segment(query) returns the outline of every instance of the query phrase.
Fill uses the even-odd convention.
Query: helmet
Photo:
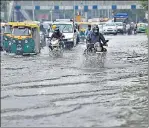
[[[97,24],[96,27],[96,28],[99,33],[99,28]]]
[[[56,33],[60,32],[59,31],[59,27],[56,27],[54,31]]]
[[[98,34],[99,32],[99,28],[97,26],[93,28],[93,32],[94,34]]]
[[[88,28],[90,31],[91,29],[91,25],[89,23]]]
[[[88,28],[91,28],[91,25],[89,23]]]
[[[56,25],[52,25],[52,29],[55,30],[56,29]]]

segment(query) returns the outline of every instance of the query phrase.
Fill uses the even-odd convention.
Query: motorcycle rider
[[[137,34],[137,24],[136,22],[134,29],[134,34]]]
[[[60,40],[60,46],[61,44],[63,49],[64,48],[64,44],[62,40],[61,42],[62,38],[64,38],[64,35],[60,32],[59,27],[58,27],[55,25],[53,25],[52,28],[54,31],[52,35],[51,36],[50,42],[52,39],[53,38],[55,38]],[[52,50],[51,42],[49,45],[49,49],[50,47]]]
[[[134,30],[135,26],[134,22],[131,22],[130,24],[131,34]]]
[[[104,36],[102,36],[104,35],[99,32],[99,27],[97,26],[94,27],[93,28],[93,29],[90,33],[87,38],[87,49],[92,50],[92,48],[93,48],[95,43],[97,42],[101,43],[102,51],[106,51],[106,48],[105,50],[103,46],[107,46],[107,42],[110,40],[105,40]],[[102,44],[101,42],[102,40]]]
[[[131,33],[131,27],[130,23],[127,23],[126,27],[127,31],[127,34],[130,35]]]

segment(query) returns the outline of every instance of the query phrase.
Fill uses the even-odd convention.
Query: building
[[[113,14],[116,10],[121,10],[125,9],[130,10],[137,10],[141,9],[140,5],[138,1],[96,1],[46,1],[40,2],[43,0],[39,1],[27,1],[21,0],[23,1],[17,1],[13,2],[13,8],[11,9],[14,9],[12,14],[14,13],[15,14],[10,16],[16,17],[18,16],[13,16],[15,15],[20,15],[26,19],[33,19],[37,20],[42,18],[44,19],[45,18],[49,20],[54,20],[57,18],[74,18],[74,13],[76,16],[78,12],[80,12],[82,16],[86,16],[86,18],[90,18],[105,17],[111,18]]]

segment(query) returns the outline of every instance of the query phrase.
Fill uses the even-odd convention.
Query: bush
[[[148,36],[148,28],[146,28],[146,33]]]

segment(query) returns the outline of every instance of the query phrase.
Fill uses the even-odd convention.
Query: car
[[[103,28],[105,24],[106,23],[101,22],[103,23],[99,23],[98,28],[99,26],[99,32],[103,34],[104,33]]]
[[[68,49],[70,49],[74,47],[78,44],[78,31],[76,30],[73,22],[65,22],[61,21],[63,22],[56,22],[52,24],[58,26],[60,30],[64,35],[65,36],[64,41],[65,47]]]
[[[117,32],[122,34],[126,33],[126,25],[122,22],[115,22],[115,23],[117,26]]]
[[[109,23],[111,22],[107,23],[103,26],[103,33],[107,35],[108,34],[112,34],[117,35],[118,31],[117,30],[117,25],[113,22]]]

